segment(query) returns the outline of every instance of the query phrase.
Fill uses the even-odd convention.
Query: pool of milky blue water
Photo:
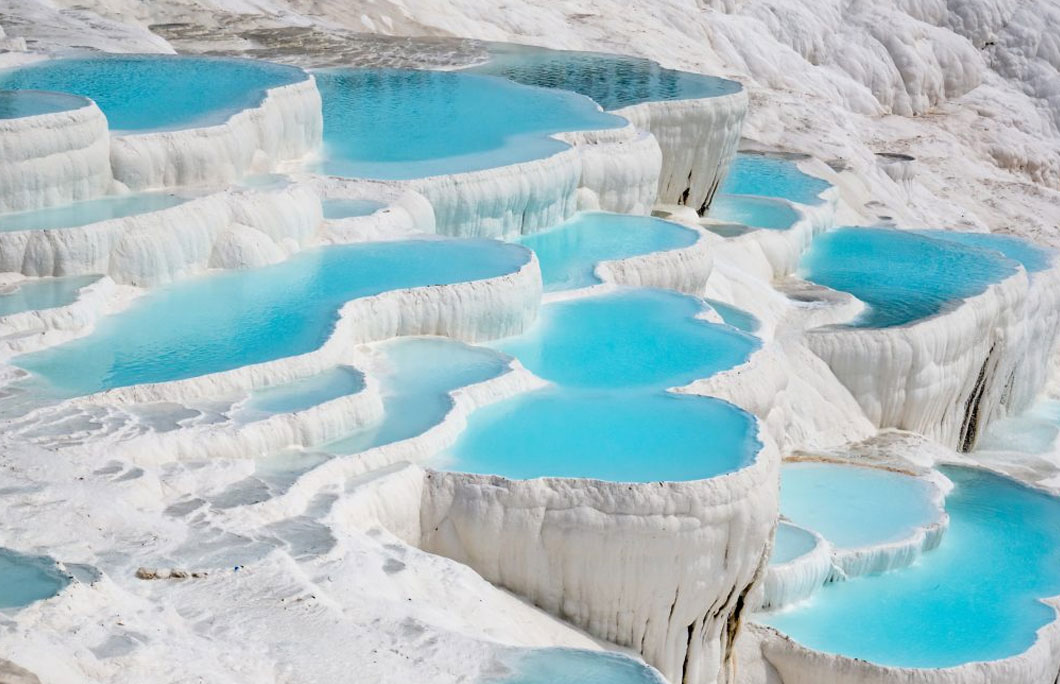
[[[178,380],[309,352],[319,347],[330,336],[341,306],[350,300],[391,290],[488,278],[514,272],[528,261],[530,252],[520,246],[486,240],[413,240],[397,242],[352,244],[308,250],[274,266],[211,274],[160,287],[137,300],[129,309],[101,320],[92,334],[47,350],[17,357],[12,362],[46,381],[54,389],[78,395],[134,384]]]
[[[1037,601],[1060,593],[1060,500],[1002,477],[974,469],[947,467],[942,470],[956,485],[945,502],[951,524],[939,547],[908,568],[826,585],[809,600],[777,614],[756,616],[756,620],[773,626],[810,648],[864,659],[883,665],[919,668],[951,667],[970,662],[1003,658],[1022,653],[1034,643],[1037,630],[1055,618],[1054,610]]]
[[[1060,436],[1060,401],[1049,399],[1041,399],[1022,413],[994,420],[976,444],[976,451],[1013,451],[1028,454],[1045,454],[1054,449]]]
[[[474,72],[501,76],[517,83],[575,92],[590,98],[608,110],[654,101],[694,99],[733,94],[742,89],[739,83],[718,77],[664,68],[650,60],[629,56],[588,52],[551,50],[536,47],[499,43],[489,45],[490,60],[469,70]]]
[[[781,468],[781,513],[797,525],[815,531],[838,548],[853,548],[898,541],[907,538],[919,528],[937,522],[940,515],[934,503],[935,489],[929,482],[903,474],[875,468],[819,463],[788,463]]]
[[[57,229],[78,227],[101,221],[131,216],[166,209],[188,201],[188,197],[182,197],[171,193],[152,192],[110,196],[42,209],[14,213],[0,214],[0,232]]]
[[[567,131],[608,129],[626,125],[624,118],[602,112],[592,100],[570,93],[526,86],[495,77],[468,73],[387,69],[326,69],[314,73],[323,99],[324,151],[318,170],[332,175],[393,180],[469,172],[548,157],[569,147],[549,134]]]
[[[959,243],[951,235],[944,240],[913,232],[887,229],[843,227],[816,238],[800,264],[800,275],[810,281],[852,294],[869,306],[867,312],[851,323],[853,327],[877,328],[904,325],[945,311],[961,300],[980,294],[991,284],[1000,281],[1016,272],[1016,262],[1006,258],[998,251]]]
[[[32,278],[17,282],[15,290],[0,295],[0,317],[28,311],[55,308],[71,304],[76,300],[81,289],[100,279],[98,275],[55,277],[43,278]]]
[[[45,557],[24,555],[7,549],[0,549],[0,610],[7,610],[21,608],[34,602],[54,596],[70,583],[70,578],[60,571],[53,560]]]
[[[359,370],[346,366],[338,366],[325,371],[287,383],[261,389],[254,392],[243,406],[244,413],[254,416],[259,416],[299,412],[326,402],[361,391],[365,386],[364,376]]]
[[[308,77],[298,68],[266,62],[245,59],[165,55],[96,55],[47,60],[0,71],[0,88],[16,90],[49,90],[79,95],[93,99],[106,116],[111,130],[119,132],[144,132],[221,124],[238,111],[259,105],[268,89],[303,81]]]
[[[82,98],[63,93],[59,93],[30,90],[12,90],[8,91],[0,90],[0,120],[7,119],[12,119],[75,110],[85,106],[89,103]]]
[[[807,554],[816,547],[817,539],[812,532],[781,520],[777,527],[774,545],[769,561],[772,566],[790,562]]]
[[[714,199],[708,211],[708,218],[756,228],[775,230],[788,230],[800,217],[799,213],[791,206],[783,202],[764,197],[718,194]]]
[[[483,684],[667,684],[665,680],[658,671],[644,663],[616,653],[560,648],[543,648],[510,653],[504,660],[504,664],[510,670],[507,674],[487,678]]]
[[[323,215],[325,219],[339,219],[366,216],[370,215],[387,206],[386,202],[367,199],[326,199],[322,201]]]
[[[1007,258],[1020,263],[1031,274],[1045,270],[1049,268],[1056,254],[1055,250],[1039,246],[1029,241],[1014,236],[994,233],[976,233],[938,230],[918,231],[921,235],[934,239],[954,242],[972,247],[999,252]]]
[[[696,232],[678,224],[653,217],[592,212],[578,214],[572,219],[549,230],[521,237],[519,243],[533,250],[538,256],[546,291],[573,289],[590,286],[602,282],[594,273],[596,265],[603,260],[617,260],[654,252],[682,248],[694,244],[699,237]]]
[[[826,181],[802,172],[795,161],[780,157],[754,153],[738,153],[730,166],[727,175],[717,193],[724,195],[753,195],[785,199],[794,202],[809,205],[823,204],[820,194],[832,186]]]

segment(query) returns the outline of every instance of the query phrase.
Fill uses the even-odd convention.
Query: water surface
[[[802,172],[794,160],[763,154],[742,152],[737,154],[729,169],[726,177],[719,189],[719,194],[736,195],[753,195],[785,199],[794,202],[809,205],[816,205],[824,202],[819,195],[831,187],[829,183],[821,179]]]
[[[57,229],[78,227],[98,222],[156,211],[172,207],[188,201],[188,198],[169,193],[153,192],[123,195],[110,196],[42,209],[14,213],[0,214],[0,232]]]

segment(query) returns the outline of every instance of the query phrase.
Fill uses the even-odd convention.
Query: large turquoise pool
[[[945,501],[951,524],[939,547],[908,568],[826,585],[807,601],[785,611],[758,618],[811,648],[892,666],[920,668],[951,667],[974,661],[1004,658],[1021,653],[1034,643],[1036,630],[1054,619],[1056,613],[1037,599],[1060,595],[1060,500],[985,471],[946,467],[943,472],[957,485]]]
[[[552,229],[522,237],[519,242],[537,253],[546,292],[591,286],[602,282],[595,274],[595,267],[603,260],[618,260],[659,251],[676,249],[693,245],[699,237],[696,232],[678,224],[653,217],[593,212],[578,214],[572,219]]]
[[[574,94],[524,86],[494,77],[467,73],[385,69],[326,69],[315,73],[323,101],[325,155],[318,170],[332,175],[381,179],[406,179],[474,171],[547,157],[567,148],[566,144],[549,136],[557,132],[614,128],[626,125],[623,118],[602,112],[591,100]]]
[[[70,578],[61,572],[51,558],[23,555],[7,549],[0,549],[0,609],[17,609],[39,600],[53,597],[69,584]]]
[[[590,98],[608,111],[645,102],[705,98],[736,93],[742,88],[739,83],[722,78],[664,68],[650,60],[629,56],[588,52],[550,50],[536,47],[499,43],[489,45],[490,61],[470,69],[475,72],[501,76],[517,83],[575,92]]]
[[[125,311],[102,320],[91,335],[42,352],[16,357],[14,363],[44,379],[54,388],[74,394],[86,394],[126,385],[174,380],[212,373],[316,350],[330,336],[340,308],[346,301],[395,289],[477,280],[514,272],[528,261],[530,253],[520,246],[485,240],[413,240],[400,242],[351,244],[306,251],[276,265],[256,269],[218,273],[179,282],[150,292]]]
[[[752,195],[779,198],[807,205],[815,205],[823,202],[820,195],[832,186],[826,181],[802,172],[795,161],[776,156],[754,153],[739,153],[731,164],[727,175],[719,189],[719,194],[738,195]]]
[[[29,90],[12,90],[8,91],[0,90],[0,120],[7,119],[12,119],[75,110],[85,106],[89,103],[82,98],[63,93],[59,93]]]
[[[1009,235],[993,233],[978,233],[936,230],[918,231],[924,236],[939,240],[950,241],[980,249],[996,251],[1011,260],[1019,262],[1031,274],[1048,269],[1056,255],[1055,251],[1035,244],[1027,240]]]
[[[908,324],[944,311],[962,300],[982,293],[989,285],[1000,281],[1016,272],[1016,262],[1007,259],[998,251],[962,244],[950,235],[944,240],[914,232],[887,229],[846,227],[824,234],[815,239],[801,263],[801,274],[805,279],[852,294],[869,306],[868,311],[851,324],[856,327],[878,328]]]
[[[266,62],[243,59],[162,55],[97,55],[47,60],[15,68],[0,71],[0,88],[16,90],[50,90],[79,95],[93,99],[106,116],[111,130],[129,132],[168,130],[219,124],[236,112],[259,105],[268,89],[306,80],[306,74],[298,68]]]
[[[97,222],[156,211],[179,205],[189,199],[170,193],[153,192],[125,195],[110,196],[37,210],[4,214],[0,214],[0,231],[15,231],[57,229],[78,227]]]

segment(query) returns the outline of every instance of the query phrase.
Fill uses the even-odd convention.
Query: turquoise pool
[[[978,233],[936,230],[918,231],[921,235],[934,239],[954,242],[972,247],[999,252],[1010,260],[1019,262],[1031,274],[1048,269],[1056,255],[1055,251],[1014,236],[994,233]]]
[[[890,229],[844,227],[815,238],[800,267],[802,277],[813,282],[852,294],[871,308],[850,325],[855,327],[878,328],[903,325],[943,312],[961,300],[980,294],[989,286],[1015,273],[1017,263],[1005,258],[999,251],[961,244],[951,237],[943,240],[917,233]]]
[[[326,199],[322,201],[323,215],[325,219],[339,219],[366,216],[370,215],[387,206],[385,202],[366,199]]]
[[[1054,619],[1054,611],[1037,600],[1060,594],[1060,500],[1005,478],[974,469],[943,468],[956,487],[946,500],[951,525],[940,546],[908,568],[826,585],[808,601],[788,610],[755,618],[773,626],[810,648],[891,666],[921,668],[951,667],[974,661],[999,659],[1019,654],[1034,644],[1036,630]]]
[[[759,330],[761,324],[758,318],[752,314],[740,308],[712,299],[705,299],[708,305],[715,310],[725,323],[745,332],[753,334]]]
[[[31,278],[18,282],[15,290],[0,295],[0,317],[33,310],[41,310],[66,306],[75,302],[81,289],[100,279],[98,275],[49,278]]]
[[[67,94],[41,91],[14,90],[8,91],[0,90],[0,120],[7,119],[12,119],[75,110],[85,106],[89,103],[85,99]]]
[[[70,583],[70,578],[59,570],[54,561],[45,557],[23,555],[7,549],[0,549],[0,610],[21,608],[34,602],[54,596]]]
[[[142,132],[178,129],[220,124],[236,112],[259,105],[268,89],[303,81],[308,77],[298,68],[266,62],[243,59],[165,55],[95,55],[47,60],[15,68],[0,71],[0,88],[15,90],[45,90],[76,94],[93,99],[106,116],[111,130],[121,132]]]
[[[592,212],[579,214],[570,220],[552,229],[520,238],[519,242],[537,253],[546,291],[573,289],[590,286],[602,282],[594,273],[597,263],[606,260],[617,260],[654,252],[688,247],[697,241],[698,233],[678,224],[652,217]]]
[[[4,214],[0,214],[0,232],[57,229],[78,227],[101,221],[141,214],[173,207],[185,202],[190,199],[169,193],[152,192],[126,195],[110,196],[37,210]]]
[[[243,413],[252,416],[264,416],[282,413],[292,413],[299,412],[335,399],[360,392],[365,386],[364,375],[352,367],[338,366],[329,370],[284,384],[266,388],[255,391],[243,406]]]
[[[499,76],[527,85],[570,91],[590,98],[608,110],[654,101],[707,98],[736,93],[742,89],[738,82],[712,76],[668,69],[650,60],[628,56],[601,53],[551,50],[537,47],[497,43],[489,46],[490,60],[469,70]]]
[[[753,228],[760,228],[772,230],[787,230],[800,219],[799,213],[786,203],[768,198],[754,196],[717,194],[708,211],[708,217],[715,220],[729,222]]]
[[[385,69],[327,69],[315,73],[323,99],[324,131],[324,158],[318,170],[330,175],[395,180],[474,171],[548,157],[568,147],[549,135],[566,131],[606,129],[626,125],[623,118],[602,112],[592,101],[577,95],[516,84],[499,78],[468,73]]]
[[[151,291],[124,312],[103,319],[91,335],[41,352],[17,357],[12,362],[42,378],[57,390],[79,395],[135,384],[177,380],[305,353],[318,348],[330,335],[341,306],[348,301],[390,290],[482,279],[514,272],[528,261],[530,252],[519,246],[486,240],[412,240],[399,242],[353,244],[309,250],[276,265],[248,270],[223,272],[186,280]]]
[[[718,191],[722,195],[753,195],[785,199],[794,202],[809,205],[823,204],[820,195],[831,187],[828,182],[800,171],[796,162],[785,158],[755,153],[738,153]]]
[[[541,648],[510,653],[504,660],[509,671],[506,675],[486,678],[486,684],[666,684],[665,680],[657,670],[641,662],[616,653],[559,648]]]
[[[781,521],[778,525],[776,532],[774,546],[769,561],[770,565],[778,565],[790,562],[809,553],[816,547],[817,539],[810,531],[786,522]]]

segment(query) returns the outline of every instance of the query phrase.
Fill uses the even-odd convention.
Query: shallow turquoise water
[[[872,308],[851,324],[855,327],[877,328],[902,325],[940,313],[960,300],[982,293],[992,283],[999,282],[1015,272],[1015,263],[997,252],[960,244],[952,239],[942,240],[930,238],[918,233],[887,229],[846,227],[816,237],[799,267],[805,279],[854,295]]]
[[[478,383],[497,376],[506,371],[508,359],[490,349],[466,345],[449,339],[424,337],[392,340],[379,346],[385,355],[386,372],[382,374],[381,381],[384,404],[384,418],[382,422],[321,447],[320,451],[337,454],[355,453],[417,436],[441,422],[453,405],[448,393],[458,388]]]
[[[69,584],[70,579],[60,572],[53,561],[47,558],[20,554],[6,549],[0,549],[0,609],[20,608],[36,601],[52,597]]]
[[[800,217],[798,212],[785,203],[762,197],[717,194],[708,211],[709,218],[743,225],[755,228],[761,228],[773,230],[788,230]]]
[[[364,199],[325,199],[322,203],[324,219],[338,219],[371,215],[376,211],[387,206],[386,202]]]
[[[954,242],[972,247],[999,252],[1009,259],[1020,262],[1030,274],[1048,269],[1055,255],[1054,250],[1038,246],[1031,242],[1014,236],[992,233],[977,233],[934,230],[917,232],[927,237]]]
[[[69,305],[77,299],[79,290],[98,280],[99,276],[89,275],[52,278],[31,278],[20,282],[16,290],[7,294],[0,294],[0,317],[27,311],[46,309]]]
[[[729,169],[728,174],[718,190],[719,194],[752,195],[780,198],[807,205],[815,205],[823,202],[819,195],[832,186],[828,182],[801,172],[795,161],[767,155],[752,153],[738,153]]]
[[[1018,654],[1033,645],[1036,630],[1054,618],[1054,612],[1036,599],[1060,594],[1060,500],[998,476],[971,469],[945,468],[944,472],[957,485],[946,501],[952,523],[939,547],[908,568],[827,585],[806,602],[777,614],[757,617],[811,648],[865,659],[879,664],[907,667],[950,667],[973,661],[998,659]]]
[[[777,528],[774,545],[769,562],[772,566],[789,562],[810,552],[816,547],[817,539],[811,532],[785,522],[780,522]]]
[[[571,91],[589,97],[607,110],[653,101],[705,98],[735,93],[742,89],[739,83],[717,77],[667,69],[649,60],[628,56],[586,52],[549,50],[542,48],[508,44],[492,44],[489,48],[491,61],[474,67],[470,71],[500,76],[522,84]]]
[[[744,362],[759,345],[758,339],[730,327],[713,324],[694,317],[702,311],[702,303],[694,298],[662,290],[630,289],[608,294],[559,302],[544,306],[534,326],[525,334],[498,342],[495,346],[518,359],[536,375],[566,387],[625,389],[650,387],[663,389],[706,377]]]
[[[466,472],[501,475],[518,480],[542,477],[590,478],[621,482],[683,481],[708,478],[737,470],[752,463],[759,449],[754,418],[731,404],[712,398],[661,393],[626,393],[575,391],[562,388],[546,388],[479,409],[470,416],[465,432],[450,451],[448,468]]]
[[[918,528],[936,522],[938,514],[933,502],[933,487],[922,480],[898,473],[871,468],[819,463],[788,463],[781,468],[781,513],[797,525],[813,530],[837,547],[852,548],[896,541],[906,538]]]
[[[32,211],[4,214],[0,214],[0,231],[17,231],[71,228],[116,218],[120,218],[165,209],[185,202],[189,199],[169,193],[142,193],[129,195],[111,196]]]
[[[245,408],[254,413],[273,414],[298,412],[347,395],[354,394],[365,388],[364,374],[353,368],[342,365],[296,381],[255,391],[246,403]]]
[[[0,91],[0,119],[12,119],[79,109],[89,104],[84,100],[67,94],[36,91]]]
[[[520,246],[485,240],[412,240],[403,242],[367,243],[329,247],[303,252],[279,264],[261,268],[218,273],[187,280],[152,291],[123,312],[103,319],[91,335],[41,352],[17,357],[13,363],[42,377],[55,388],[75,394],[86,394],[120,386],[182,379],[308,352],[317,348],[329,337],[341,306],[350,300],[396,289],[483,279],[516,271],[529,259],[529,252]]]
[[[488,678],[485,684],[667,684],[658,671],[643,663],[622,655],[614,653],[558,648],[544,648],[518,652],[506,659],[506,665],[511,668],[511,673],[501,676]]]
[[[260,104],[267,89],[306,80],[306,74],[295,67],[244,59],[159,55],[99,55],[48,60],[0,72],[0,88],[19,90],[29,89],[59,91],[91,98],[105,114],[111,130],[142,132],[156,130],[169,130],[223,123],[233,113]]]
[[[678,224],[652,217],[592,212],[579,214],[570,220],[552,229],[520,238],[519,242],[537,253],[546,291],[552,291],[581,288],[600,283],[593,270],[600,261],[623,259],[648,253],[690,246],[699,238],[696,232]]]
[[[752,314],[744,310],[717,300],[709,299],[705,299],[708,305],[715,310],[725,323],[748,333],[754,333],[760,328],[760,321]]]
[[[601,112],[593,102],[577,95],[515,84],[503,79],[467,73],[384,69],[327,69],[315,73],[323,99],[325,150],[319,171],[332,175],[385,179],[406,179],[479,170],[547,157],[567,148],[566,144],[548,136],[555,132],[606,129],[625,125],[625,119]]]
[[[1060,401],[1047,399],[1042,399],[1021,414],[996,420],[989,425],[986,432],[978,441],[976,447],[976,451],[987,451],[991,450],[1014,451],[1031,454],[1043,454],[1053,450],[1060,435]]]

